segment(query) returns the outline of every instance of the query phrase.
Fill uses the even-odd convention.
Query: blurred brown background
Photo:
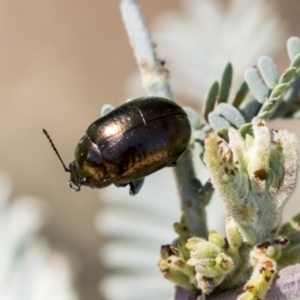
[[[74,158],[73,154],[75,147],[88,125],[99,117],[101,108],[104,103],[120,104],[125,100],[124,84],[128,75],[136,69],[135,64],[122,23],[119,10],[119,1],[98,0],[72,1],[63,0],[41,1],[36,0],[18,1],[0,1],[0,91],[1,95],[0,126],[1,145],[0,150],[0,168],[6,171],[10,174],[14,184],[13,195],[27,194],[39,196],[45,200],[51,213],[45,231],[54,245],[65,248],[80,258],[80,270],[78,280],[82,299],[98,299],[97,286],[102,270],[96,260],[101,238],[96,233],[93,226],[94,213],[101,206],[97,191],[84,188],[81,193],[72,193],[66,184],[69,175],[65,173],[40,129],[47,128],[65,162],[69,164]],[[277,3],[279,13],[288,26],[289,35],[300,35],[300,5],[299,0],[277,1],[271,0]],[[156,16],[167,10],[180,8],[180,1],[163,0],[157,1],[142,0],[140,4],[147,19],[150,24]],[[287,63],[287,57],[284,52],[283,61],[276,60],[283,68]]]

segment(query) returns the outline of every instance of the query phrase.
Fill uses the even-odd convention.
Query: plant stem
[[[172,100],[173,98],[169,82],[169,72],[164,66],[163,62],[159,60],[156,53],[154,44],[138,3],[136,0],[121,0],[121,10],[123,19],[127,32],[141,75],[144,86],[149,96],[157,96],[166,98]],[[175,169],[179,193],[181,197],[181,205],[182,209],[185,214],[188,226],[191,234],[203,237],[207,237],[207,231],[205,209],[206,202],[201,200],[200,191],[194,187],[191,183],[196,177],[192,160],[191,150],[187,149],[186,151],[177,162]]]

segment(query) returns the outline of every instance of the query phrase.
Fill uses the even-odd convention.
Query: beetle
[[[142,187],[145,177],[154,172],[165,167],[175,165],[176,161],[189,145],[191,134],[191,126],[186,113],[181,107],[172,101],[159,97],[142,97],[125,103],[94,122],[89,126],[85,134],[80,140],[75,151],[75,160],[66,167],[46,130],[43,130],[66,171],[70,173],[69,186],[75,191],[80,191],[80,186],[88,186],[92,188],[103,188],[113,184],[119,187],[130,186],[130,195],[136,195]]]

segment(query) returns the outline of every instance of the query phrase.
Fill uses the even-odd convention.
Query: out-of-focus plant
[[[11,186],[10,180],[1,171],[0,176],[0,238],[1,242],[0,251],[0,298],[7,300],[20,300],[24,299],[37,300],[77,300],[78,298],[73,287],[73,277],[71,265],[64,254],[52,249],[44,238],[38,232],[43,225],[44,215],[40,200],[31,196],[25,196],[10,200]]]
[[[230,63],[225,67],[220,81],[215,81],[208,90],[203,105],[203,118],[199,118],[197,113],[190,108],[187,109],[194,131],[191,146],[178,161],[175,171],[181,202],[182,216],[179,222],[173,226],[178,236],[173,242],[162,246],[159,267],[164,277],[177,284],[176,300],[203,298],[210,293],[209,299],[225,299],[223,292],[244,285],[244,290],[237,299],[242,300],[256,300],[263,299],[275,280],[278,271],[299,261],[298,216],[290,223],[282,224],[282,214],[284,206],[295,187],[298,164],[298,141],[294,135],[285,130],[272,130],[268,128],[267,121],[276,118],[298,118],[299,112],[298,96],[300,85],[300,40],[295,37],[288,40],[288,52],[292,64],[280,76],[272,59],[266,56],[260,58],[256,68],[246,69],[245,80],[229,102],[229,97],[232,87],[233,68]],[[137,2],[133,0],[122,0],[121,5],[123,18],[143,80],[143,84],[149,95],[173,99],[169,83],[169,74],[163,63],[158,59],[149,33]],[[208,232],[205,209],[210,200],[214,190],[219,194],[228,215],[225,226],[226,238],[214,231]],[[197,143],[202,147],[201,157],[209,173],[211,179],[204,184],[197,179],[192,160],[192,150]],[[292,282],[282,282],[277,280],[272,291],[278,299],[290,299],[300,295],[300,288],[295,290],[280,288]],[[231,294],[228,299],[235,299],[237,295]]]
[[[197,107],[202,104],[204,94],[222,71],[229,60],[234,67],[234,71],[232,83],[232,92],[238,88],[245,69],[253,65],[261,54],[276,55],[284,48],[282,42],[286,40],[285,26],[278,14],[273,2],[262,0],[229,0],[225,8],[224,1],[188,0],[179,1],[181,9],[177,11],[167,10],[155,17],[151,25],[154,39],[161,57],[165,59],[168,68],[171,73],[170,82],[176,99],[184,98]],[[130,97],[140,97],[146,91],[141,87],[139,73],[131,76],[126,87],[127,92]]]
[[[171,168],[166,168],[158,172],[147,178],[147,182],[136,197],[132,197],[122,189],[116,189],[114,186],[101,190],[101,197],[103,206],[96,216],[96,228],[104,239],[104,243],[100,250],[100,256],[102,265],[108,270],[108,274],[101,280],[100,287],[101,292],[107,300],[137,300],[170,299],[173,293],[173,289],[169,282],[162,280],[157,267],[158,257],[158,247],[166,242],[175,238],[177,234],[170,230],[175,218],[180,218],[180,210],[178,206],[173,204],[178,202],[176,194],[168,192],[176,189],[175,183],[167,178],[172,178],[172,172]]]

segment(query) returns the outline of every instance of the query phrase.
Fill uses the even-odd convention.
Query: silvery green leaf
[[[265,120],[269,119],[272,115],[277,107],[279,103],[282,99],[284,95],[284,94],[290,85],[287,83],[283,84],[280,84],[275,87],[271,93],[271,94],[268,99],[264,103],[261,108],[257,116],[262,119]]]
[[[219,103],[223,102],[227,102],[228,100],[230,90],[232,81],[233,71],[232,64],[230,63],[228,63],[225,68],[223,72],[222,77],[220,84],[220,89],[219,93],[218,100]]]
[[[280,84],[287,83],[291,82],[294,78],[296,74],[297,69],[295,67],[291,67],[287,69],[281,76],[279,82]]]
[[[291,61],[295,58],[296,55],[300,53],[300,39],[297,37],[290,37],[287,42],[287,48],[289,57]]]
[[[293,59],[291,63],[291,67],[294,67],[298,69],[300,66],[300,54],[297,54]]]
[[[241,85],[233,101],[232,105],[237,108],[238,108],[245,98],[249,90],[247,83],[244,81]]]
[[[101,112],[101,116],[104,116],[111,112],[113,109],[114,111],[114,106],[113,106],[109,104],[104,104],[102,107]]]
[[[208,121],[208,115],[213,109],[216,102],[219,90],[219,84],[216,80],[211,86],[207,92],[207,93],[205,96],[203,108],[203,114],[206,121]]]
[[[286,90],[289,86],[289,85],[285,83],[286,84],[281,84],[277,86],[276,87],[272,92],[269,98],[270,99],[277,98],[281,98]]]
[[[202,140],[203,142],[205,138],[208,133],[212,131],[212,128],[210,124],[206,124],[200,129],[202,130],[196,130],[193,134],[193,135],[195,139],[196,140],[201,143]]]
[[[244,139],[248,133],[249,135],[253,136],[253,128],[252,123],[247,123],[243,125],[239,128],[239,132]]]
[[[209,113],[208,118],[210,124],[214,131],[217,131],[224,128],[230,128],[231,126],[231,125],[225,118],[221,116],[217,113],[213,111],[214,112]]]
[[[229,104],[225,103],[220,103],[216,108],[214,111],[216,113],[222,116],[230,122],[234,127],[238,128],[242,126],[245,122],[244,118],[243,117],[239,111],[233,106]]]
[[[252,98],[241,110],[241,112],[244,117],[246,122],[251,122],[252,118],[256,115],[260,108],[261,108],[262,104],[259,102],[254,98]]]
[[[284,99],[286,103],[289,108],[289,109],[287,110],[292,111],[293,108],[295,103],[297,103],[298,97],[300,90],[300,77],[298,76],[292,83],[291,87],[287,92]]]
[[[278,73],[277,68],[274,62],[270,57],[266,56],[263,56],[259,58],[258,63],[259,69],[264,80],[266,84],[270,89],[274,88],[277,83],[279,78],[279,74]]]
[[[257,100],[261,103],[263,103],[266,99],[268,95],[268,89],[262,80],[258,73],[256,69],[252,68],[247,68],[244,74],[245,78],[245,79],[250,89]]]
[[[196,129],[200,127],[201,123],[201,122],[200,118],[198,114],[193,108],[189,107],[183,107],[184,110],[187,114],[192,127]]]

